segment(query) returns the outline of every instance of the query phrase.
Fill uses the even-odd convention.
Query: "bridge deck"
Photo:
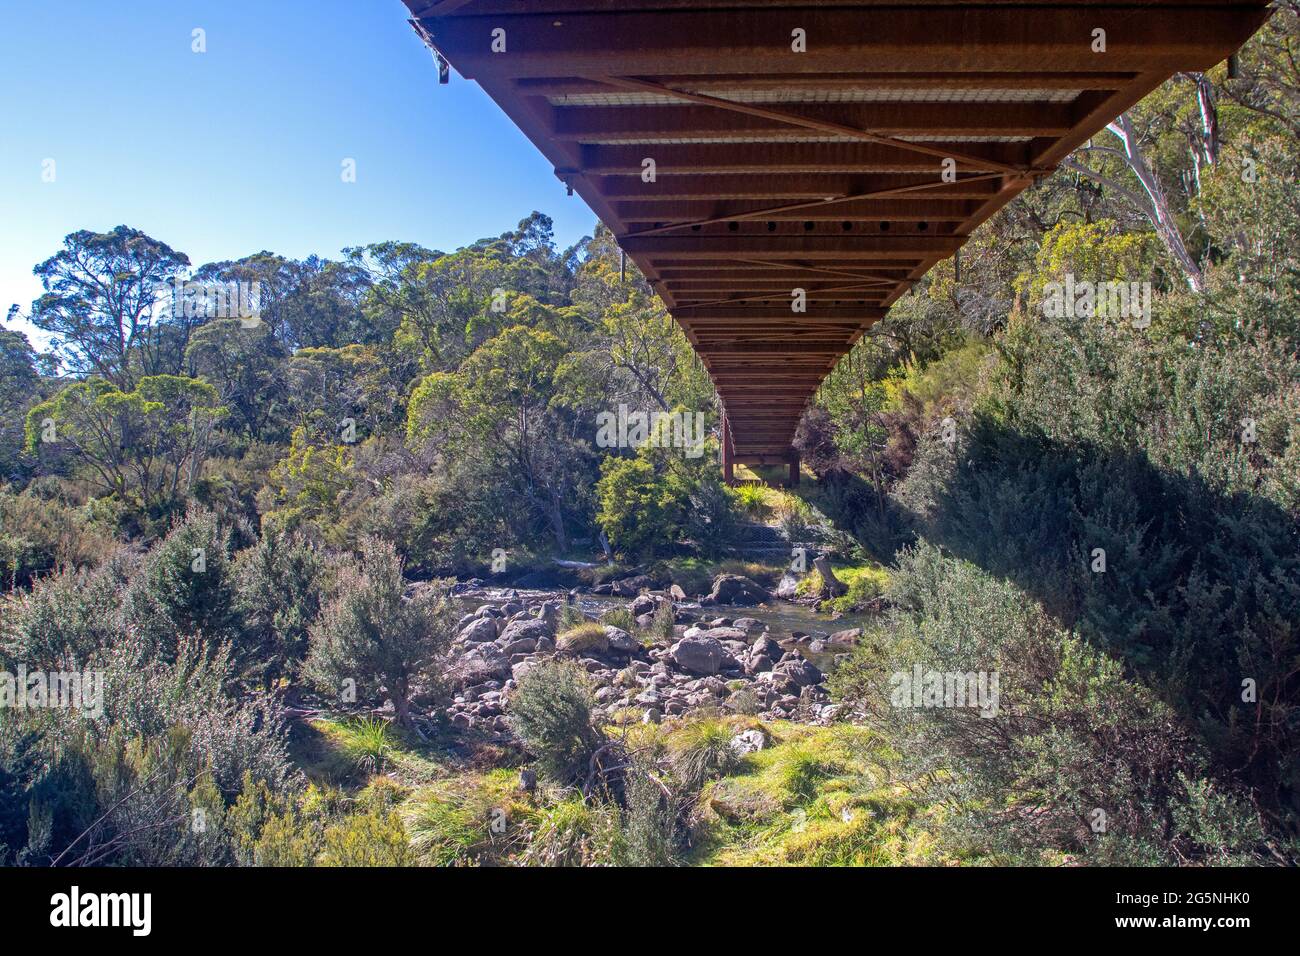
[[[726,461],[786,461],[801,412],[825,375],[866,329],[935,264],[957,251],[974,228],[1174,72],[1206,70],[1234,52],[1267,17],[1266,0],[1181,0],[1177,2],[1069,3],[826,0],[804,5],[768,0],[405,0],[424,39],[459,73],[478,82],[554,165],[557,174],[592,207],[654,286],[701,356],[721,396],[731,437]],[[805,293],[805,311],[796,311],[795,289]]]

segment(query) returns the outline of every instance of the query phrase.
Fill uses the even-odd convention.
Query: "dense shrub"
[[[121,596],[137,562],[128,551],[120,549],[112,551],[102,565],[92,570],[66,570],[38,579],[30,590],[0,597],[0,659],[10,666],[23,664],[30,670],[46,670],[65,665],[75,668],[85,664],[99,651],[115,640],[121,633]]]
[[[737,511],[733,492],[722,483],[710,448],[697,458],[686,458],[681,449],[645,447],[633,457],[609,457],[602,463],[602,474],[596,488],[599,505],[595,519],[617,553],[633,557],[644,557],[671,552],[682,542],[689,542],[704,554],[716,554],[733,539]]]
[[[1300,458],[1300,365],[1268,342],[1231,345],[1209,340],[1196,347],[1157,337],[1120,343],[1128,333],[1094,324],[1063,328],[1043,322],[1012,330],[1001,383],[955,443],[927,442],[897,496],[926,539],[1014,583],[1095,647],[1122,661],[1198,735],[1213,766],[1254,789],[1262,805],[1279,820],[1300,820],[1295,726],[1300,702],[1288,664],[1300,648],[1300,564],[1294,496]],[[1241,439],[1246,419],[1253,421],[1252,441]],[[1254,698],[1243,700],[1245,681],[1253,682]]]
[[[1210,765],[1191,723],[1143,685],[1125,675],[1123,667],[1060,626],[1013,585],[925,544],[904,556],[891,595],[897,604],[883,633],[866,642],[834,677],[836,691],[856,702],[904,753],[912,770],[927,779],[957,810],[947,837],[957,844],[1027,862],[1044,862],[1038,853],[1052,847],[1106,863],[1239,862],[1264,859],[1269,849],[1259,817],[1239,788],[1212,782]],[[935,705],[898,689],[919,670],[923,674],[996,674],[996,695],[984,698],[994,707]],[[1193,824],[1193,801],[1214,809],[1202,824]]]
[[[238,646],[240,655],[264,682],[294,674],[306,654],[309,628],[318,617],[327,583],[327,568],[324,554],[297,537],[269,528],[255,546],[237,553],[232,570],[237,606],[243,630]]]
[[[237,641],[242,629],[229,555],[230,534],[212,513],[194,509],[174,525],[166,537],[146,554],[125,590],[123,609],[127,626],[149,641],[164,657],[172,655],[180,636],[193,635],[215,644]]]
[[[546,662],[530,670],[521,680],[510,701],[510,720],[513,728],[545,774],[555,782],[563,784],[581,783],[586,776],[591,757],[604,742],[604,733],[593,723],[594,699],[590,681],[583,669],[570,661]]]
[[[46,497],[34,494],[30,488],[19,495],[0,488],[0,590],[28,586],[37,575],[57,569],[80,569],[92,567],[116,548],[115,534],[101,522],[94,521],[86,509],[52,496]]]
[[[353,687],[359,697],[378,697],[391,703],[399,723],[408,724],[413,720],[410,699],[419,684],[432,694],[437,691],[454,632],[457,615],[443,584],[435,583],[406,600],[402,563],[393,546],[376,538],[363,539],[359,564],[342,566],[337,575],[334,598],[322,609],[319,620],[310,629],[310,649],[303,674],[332,699],[339,700],[346,687]]]

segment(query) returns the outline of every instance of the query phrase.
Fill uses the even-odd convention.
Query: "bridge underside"
[[[930,2],[891,3],[832,0],[803,5],[767,0],[407,0],[416,28],[439,56],[486,91],[554,165],[557,175],[588,203],[655,287],[712,376],[725,411],[724,464],[789,462],[796,425],[817,385],[867,328],[936,263],[955,253],[978,225],[1174,72],[1206,70],[1227,57],[1266,19],[1265,0],[1116,3]]]

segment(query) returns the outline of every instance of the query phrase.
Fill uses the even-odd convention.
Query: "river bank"
[[[475,579],[457,585],[457,598],[466,612],[459,622],[453,671],[456,693],[445,714],[455,729],[481,732],[505,742],[510,732],[507,717],[510,695],[521,679],[541,662],[558,657],[576,660],[592,679],[598,718],[611,724],[650,723],[683,718],[699,712],[730,713],[824,725],[842,718],[841,707],[832,701],[824,683],[840,657],[852,650],[869,615],[823,615],[807,604],[778,599],[749,579],[719,574],[709,595],[690,601],[679,588],[645,588],[633,596],[609,589],[526,589],[493,586]]]

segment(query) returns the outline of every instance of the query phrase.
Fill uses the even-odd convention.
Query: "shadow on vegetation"
[[[1197,476],[1163,471],[1142,454],[1060,442],[1018,432],[982,417],[956,449],[926,456],[895,494],[918,535],[1022,589],[1091,643],[1116,657],[1166,699],[1200,733],[1221,771],[1250,784],[1278,813],[1296,819],[1300,772],[1294,752],[1299,715],[1300,671],[1295,665],[1300,635],[1300,534],[1295,518],[1266,498],[1250,494],[1225,495]],[[875,501],[869,487],[860,481],[827,496],[873,513]]]

